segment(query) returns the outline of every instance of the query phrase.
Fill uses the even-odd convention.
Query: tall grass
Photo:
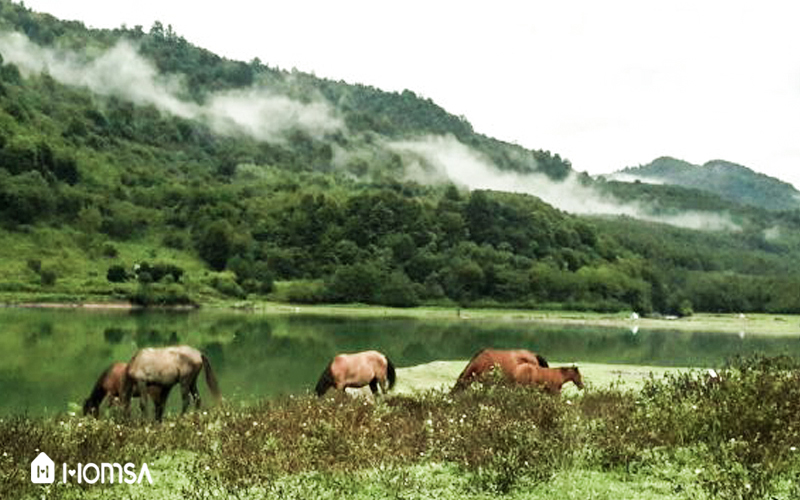
[[[163,462],[179,468],[188,480],[163,493],[178,498],[249,497],[300,498],[316,488],[336,496],[369,497],[377,491],[392,491],[392,485],[421,492],[426,484],[453,497],[514,495],[532,489],[543,491],[572,474],[614,474],[629,480],[645,477],[658,481],[672,495],[701,492],[710,499],[795,498],[800,489],[800,367],[792,360],[754,358],[736,362],[712,378],[703,372],[690,372],[649,380],[642,390],[625,392],[611,388],[587,392],[573,399],[554,398],[537,391],[499,386],[475,387],[455,397],[439,392],[389,397],[375,404],[341,395],[320,400],[309,396],[287,397],[241,408],[226,404],[207,412],[193,413],[158,424],[115,416],[101,420],[63,416],[41,419],[18,416],[0,420],[0,498],[40,497],[42,489],[29,481],[29,463],[41,449],[57,463],[118,462]],[[47,498],[101,497],[110,490],[68,483],[47,489]]]

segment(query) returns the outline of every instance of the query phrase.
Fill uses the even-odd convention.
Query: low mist
[[[202,121],[219,134],[246,134],[258,140],[280,143],[287,131],[300,130],[315,138],[344,128],[343,122],[335,116],[332,108],[322,99],[304,103],[259,87],[213,93],[203,105],[181,97],[188,94],[182,79],[174,75],[162,75],[154,65],[139,54],[133,43],[123,40],[107,51],[95,55],[42,47],[32,42],[21,33],[2,33],[0,37],[0,51],[5,62],[16,64],[23,74],[46,73],[63,84],[85,87],[97,94],[120,97],[140,105],[152,105],[164,112],[184,118]]]
[[[615,198],[603,195],[593,188],[580,183],[574,174],[563,181],[555,181],[542,174],[524,174],[499,170],[485,155],[465,145],[452,136],[429,136],[420,140],[392,142],[389,147],[402,156],[408,175],[420,183],[453,182],[471,189],[484,189],[531,194],[560,209],[574,214],[597,215],[623,215],[639,219],[663,223],[686,228],[708,230],[736,230],[740,229],[729,217],[715,213],[692,211],[670,216],[654,215],[651,210],[639,203],[621,203]]]

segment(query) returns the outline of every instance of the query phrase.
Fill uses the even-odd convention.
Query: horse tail
[[[110,365],[99,377],[91,393],[84,403],[83,408],[83,414],[86,415],[91,413],[96,415],[99,411],[99,407],[106,395],[106,391],[103,385],[106,378],[114,365]]]
[[[396,371],[394,365],[388,357],[386,357],[387,365],[387,377],[389,384],[389,389],[392,389],[394,387],[396,380]]]
[[[539,354],[538,353],[535,355],[536,357],[540,367],[545,367],[545,368],[549,367],[549,365],[545,358]]]
[[[335,385],[333,374],[331,368],[332,363],[329,363],[324,370],[321,375],[315,387],[315,391],[318,397],[322,397],[325,393],[331,386]]]
[[[218,383],[211,366],[209,359],[203,354],[200,356],[202,357],[203,367],[205,370],[205,374],[206,382],[213,396],[218,403],[221,399],[221,394],[219,388]]]

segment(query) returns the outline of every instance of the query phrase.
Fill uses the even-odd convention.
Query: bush
[[[129,277],[128,273],[124,266],[118,264],[114,264],[108,268],[106,277],[109,282],[116,283],[121,283],[127,281]]]
[[[327,291],[333,302],[356,303],[376,303],[378,289],[381,283],[382,273],[381,269],[374,263],[360,263],[352,265],[339,267],[330,279],[327,285]]]
[[[176,284],[167,285],[157,284],[141,284],[136,290],[127,297],[132,304],[146,307],[159,306],[196,306],[196,304],[188,295],[183,286]]]
[[[246,259],[238,255],[232,258],[227,264],[227,268],[235,273],[237,282],[246,292],[250,293],[267,294],[273,291],[274,287],[273,275],[270,271],[266,262]]]
[[[623,398],[613,411],[614,418],[602,418],[595,429],[593,438],[601,463],[607,467],[626,466],[644,459],[646,452],[656,449],[677,450],[689,447],[699,454],[704,465],[699,478],[702,485],[714,498],[744,499],[769,497],[783,480],[792,480],[798,459],[789,446],[800,441],[800,363],[790,358],[751,358],[744,360],[737,360],[714,377],[704,372],[693,372],[670,375],[663,380],[649,379],[639,396]]]
[[[172,283],[179,282],[184,274],[184,270],[177,265],[166,263],[157,263],[153,265],[145,261],[135,266],[135,272],[140,283],[160,282],[168,277]]]
[[[243,288],[238,284],[233,276],[227,273],[216,274],[212,279],[210,283],[213,288],[224,295],[227,296],[241,299],[246,298],[246,294]]]
[[[119,256],[119,252],[117,248],[113,244],[109,243],[105,243],[103,246],[102,251],[103,256],[109,258],[116,258]]]
[[[316,304],[325,302],[327,298],[324,283],[311,281],[296,281],[290,283],[285,286],[283,293],[285,300],[292,303],[309,304]]]
[[[381,304],[394,307],[415,307],[420,303],[415,284],[410,280],[406,274],[401,271],[396,271],[391,273],[383,280],[379,287],[377,301]]]
[[[40,273],[40,278],[42,286],[52,286],[56,284],[57,278],[57,274],[55,270],[51,269],[43,269]]]

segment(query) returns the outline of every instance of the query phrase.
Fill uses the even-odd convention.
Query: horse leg
[[[199,391],[197,385],[197,379],[195,378],[192,382],[190,389],[190,392],[194,399],[195,403],[195,409],[198,410],[201,408],[201,400]]]
[[[137,384],[140,400],[140,406],[142,418],[146,419],[147,415],[148,390],[146,382],[138,381]]]
[[[191,397],[191,389],[190,384],[188,380],[183,380],[181,382],[182,402],[183,400],[182,407],[182,414],[185,414],[190,404]]]
[[[378,378],[376,377],[371,380],[369,384],[372,394],[374,395],[378,393]]]
[[[126,376],[123,381],[121,393],[121,401],[123,410],[126,417],[130,417],[130,404],[132,396],[133,388],[133,382],[132,377]]]
[[[153,395],[154,405],[154,416],[157,423],[162,421],[166,403],[166,397],[165,392],[163,388],[159,388],[157,392]]]

